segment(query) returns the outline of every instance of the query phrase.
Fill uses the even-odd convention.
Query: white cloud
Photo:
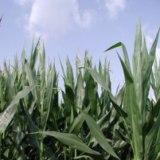
[[[35,0],[32,5],[31,11],[28,17],[28,23],[27,27],[31,34],[38,35],[53,35],[57,37],[58,36],[65,33],[73,27],[73,25],[84,28],[89,27],[92,21],[92,16],[91,11],[88,10],[80,11],[80,8],[78,0]]]
[[[86,10],[82,13],[80,13],[80,11],[78,3],[75,5],[75,6],[74,10],[73,15],[75,22],[76,23],[78,23],[76,24],[83,28],[85,28],[89,27],[92,21],[93,16],[91,11],[90,10]]]
[[[126,0],[105,0],[105,5],[107,9],[110,16],[113,17],[117,16],[117,15],[119,12],[124,10],[126,6]]]

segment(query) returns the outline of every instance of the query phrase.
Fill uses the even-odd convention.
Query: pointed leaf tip
[[[113,45],[104,51],[106,52],[113,49],[117,48],[122,46],[122,42],[119,42]]]

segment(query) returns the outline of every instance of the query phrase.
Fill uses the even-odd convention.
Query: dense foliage
[[[98,66],[93,66],[90,58],[86,55],[82,63],[77,57],[75,70],[67,59],[65,67],[62,65],[63,78],[64,86],[58,86],[59,77],[54,64],[45,65],[45,52],[39,41],[33,48],[28,59],[24,50],[22,54],[21,64],[16,58],[13,65],[5,63],[3,68],[0,72],[0,160],[69,160],[75,159],[88,160],[112,160],[116,159],[127,160],[156,160],[160,159],[160,70],[160,65],[155,61],[155,56],[159,33],[159,31],[149,52],[147,49],[145,39],[141,32],[141,28],[139,24],[136,31],[134,52],[131,66],[126,48],[120,41],[105,51],[108,51],[117,47],[121,47],[123,52],[123,58],[118,55],[124,74],[125,81],[123,87],[119,89],[115,95],[112,95],[108,64],[99,62]],[[152,88],[155,98],[149,98],[149,93]]]

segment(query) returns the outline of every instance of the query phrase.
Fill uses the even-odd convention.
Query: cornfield
[[[141,26],[138,25],[136,31],[133,57],[131,64],[125,45],[121,42],[116,43],[106,50],[108,55],[109,50],[119,47],[122,49],[123,56],[118,55],[124,75],[125,81],[122,87],[118,90],[116,94],[112,94],[109,69],[107,61],[96,66],[92,66],[92,59],[86,54],[83,61],[77,58],[75,69],[67,58],[65,68],[62,64],[63,82],[64,86],[59,86],[59,75],[54,64],[46,65],[45,55],[45,51],[40,41],[32,47],[31,53],[29,59],[23,50],[21,61],[16,58],[13,65],[5,63],[0,72],[0,159],[3,160],[96,160],[160,160],[160,66],[155,57],[159,34],[158,32],[150,50],[147,49],[145,38],[141,31]],[[152,89],[155,98],[148,96]]]

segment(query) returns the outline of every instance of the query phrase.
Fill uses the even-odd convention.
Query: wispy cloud
[[[84,10],[80,10],[80,5],[78,1],[79,0],[34,0],[32,4],[31,10],[28,16],[27,28],[32,35],[43,35],[47,36],[49,35],[56,36],[56,37],[66,33],[67,32],[75,25],[77,27],[85,28],[90,26],[92,22],[93,17],[92,12],[88,9]]]
[[[21,6],[25,6],[25,5],[30,3],[34,0],[15,0],[15,2]]]
[[[76,24],[83,28],[87,28],[91,25],[93,18],[93,12],[89,9],[85,10],[82,12],[80,12],[80,7],[78,1],[75,1],[73,13],[73,17]]]
[[[126,7],[126,0],[105,0],[105,5],[110,16],[112,18],[118,15],[119,12],[124,10]]]

